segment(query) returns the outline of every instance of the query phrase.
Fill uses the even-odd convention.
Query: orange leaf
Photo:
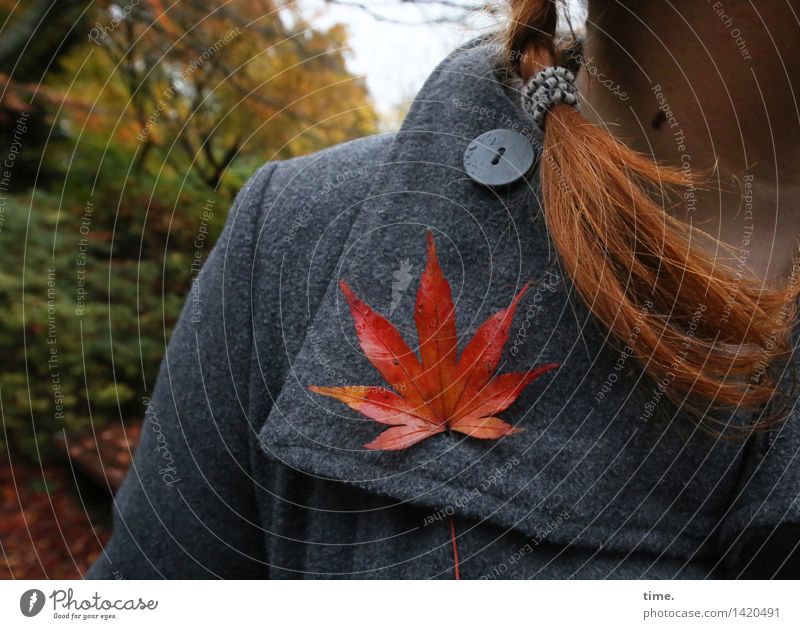
[[[388,389],[359,386],[337,387],[324,387],[310,386],[309,390],[315,393],[337,399],[369,418],[381,423],[389,425],[415,425],[435,422],[435,418],[425,406],[414,408],[403,398]]]
[[[484,322],[479,328],[464,350],[459,360],[458,365],[461,389],[459,404],[464,400],[468,403],[474,401],[476,397],[490,380],[498,367],[509,333],[517,305],[529,288],[527,283],[518,293],[508,308],[499,311]]]
[[[433,235],[428,233],[427,266],[421,278],[415,309],[415,320],[420,346],[420,360],[408,346],[396,328],[356,296],[344,281],[340,286],[349,305],[360,346],[367,358],[394,390],[372,387],[308,387],[312,392],[339,400],[365,416],[379,423],[392,426],[364,447],[375,450],[401,450],[448,429],[481,439],[497,439],[519,431],[495,415],[509,407],[529,384],[546,372],[556,368],[558,364],[547,364],[523,373],[513,373],[495,376],[518,304],[527,289],[527,285],[516,295],[509,307],[498,312],[483,323],[458,359],[457,354],[457,328],[451,289],[439,264]]]
[[[391,386],[405,397],[415,408],[426,405],[419,383],[422,373],[422,368],[416,356],[393,325],[376,313],[355,295],[345,282],[341,281],[340,286],[350,307],[360,345],[367,358]]]
[[[540,376],[549,371],[558,367],[554,362],[546,365],[538,367],[527,373],[512,373],[499,375],[492,380],[470,400],[465,397],[454,414],[455,419],[468,419],[494,415],[508,408],[528,385]]]
[[[457,420],[452,424],[451,429],[475,438],[486,439],[497,439],[507,435],[520,432],[504,421],[496,417],[473,418],[475,419],[466,418],[461,420]]]
[[[404,449],[429,437],[444,431],[444,427],[440,425],[431,425],[426,427],[412,426],[400,426],[391,428],[383,432],[374,440],[364,446],[366,449],[377,450],[397,450]]]
[[[457,334],[454,307],[450,286],[445,278],[437,258],[433,234],[428,232],[428,261],[418,289],[415,311],[415,322],[418,333],[420,354],[424,368],[422,383],[426,391],[436,392],[436,396],[431,399],[431,405],[440,418],[446,418],[454,408],[460,392],[455,386],[457,341]]]

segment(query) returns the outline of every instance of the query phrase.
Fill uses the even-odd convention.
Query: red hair
[[[546,121],[540,168],[543,207],[548,229],[562,264],[584,302],[617,340],[628,345],[633,355],[665,395],[700,418],[714,405],[760,411],[778,390],[775,362],[791,352],[791,331],[797,317],[796,302],[800,289],[794,279],[772,286],[723,264],[697,242],[705,241],[728,253],[733,249],[666,213],[663,208],[673,192],[694,184],[681,169],[656,164],[652,159],[632,150],[604,130],[588,122],[574,107],[562,104],[551,109]],[[558,17],[557,0],[511,0],[511,22],[506,38],[507,58],[516,61],[523,77],[559,62],[554,40]],[[778,417],[773,413],[750,428],[763,428]]]

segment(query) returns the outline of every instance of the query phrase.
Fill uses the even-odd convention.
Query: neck
[[[694,202],[685,204],[686,218],[696,226],[737,247],[743,242],[742,191],[754,200],[753,238],[758,241],[747,255],[750,268],[761,276],[785,275],[795,251],[795,237],[800,231],[800,211],[790,211],[789,204],[800,202],[800,102],[793,86],[800,77],[800,15],[787,0],[762,0],[757,3],[708,0],[592,0],[583,52],[585,71],[581,73],[584,114],[634,148],[653,155],[658,161],[690,169],[696,174],[713,171],[710,190],[698,194]],[[778,229],[785,242],[774,242]]]

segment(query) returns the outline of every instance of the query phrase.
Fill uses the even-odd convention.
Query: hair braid
[[[543,207],[549,231],[561,262],[583,300],[616,339],[628,345],[646,372],[670,399],[703,416],[710,405],[747,408],[756,412],[772,399],[778,387],[772,366],[778,358],[789,355],[799,287],[793,279],[783,286],[766,286],[754,276],[741,276],[699,245],[702,238],[728,253],[733,249],[664,212],[663,205],[675,190],[694,184],[681,169],[657,165],[651,158],[633,151],[604,130],[588,122],[573,106],[557,104],[547,116],[540,167]],[[508,59],[516,60],[526,76],[558,63],[554,41],[558,12],[557,0],[511,0],[512,18],[506,41]],[[760,429],[779,417],[774,413],[753,426]]]

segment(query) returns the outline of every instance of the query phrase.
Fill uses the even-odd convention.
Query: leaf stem
[[[450,528],[452,543],[453,552],[454,570],[454,580],[460,580],[460,575],[459,558],[457,540],[455,522],[455,517],[450,515]]]

